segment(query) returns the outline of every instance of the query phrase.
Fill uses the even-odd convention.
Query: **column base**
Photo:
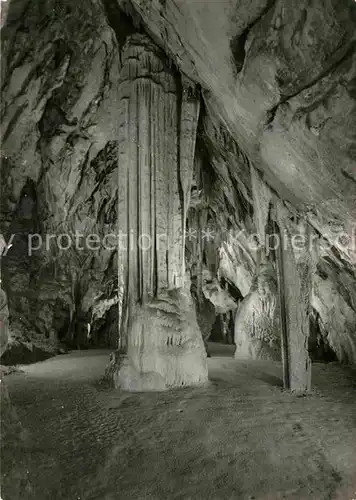
[[[174,388],[192,386],[200,386],[208,383],[208,376],[207,357],[201,333],[197,324],[193,301],[188,293],[178,290],[165,292],[145,305],[137,308],[128,335],[128,346],[127,355],[119,363],[113,375],[114,387],[133,392],[142,391],[162,391]]]

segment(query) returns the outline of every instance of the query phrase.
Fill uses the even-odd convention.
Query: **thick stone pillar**
[[[308,351],[308,344],[310,323],[309,318],[311,309],[310,302],[312,287],[312,276],[315,271],[317,259],[315,248],[308,223],[304,219],[299,220],[295,217],[291,217],[291,213],[287,210],[280,200],[276,201],[276,218],[281,238],[281,244],[277,252],[277,263],[281,303],[281,325],[284,335],[284,361],[285,372],[284,381],[286,388],[302,394],[311,388],[311,363]]]
[[[202,339],[197,323],[193,303],[189,291],[184,288],[185,268],[184,264],[185,222],[193,169],[194,148],[199,106],[183,92],[180,78],[168,68],[160,51],[148,38],[142,35],[132,35],[123,49],[120,94],[119,173],[119,279],[120,346],[127,353],[114,375],[115,385],[130,390],[161,390],[176,386],[201,384],[207,381],[207,361]]]

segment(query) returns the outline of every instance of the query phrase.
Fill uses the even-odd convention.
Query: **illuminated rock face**
[[[236,347],[235,358],[240,359],[268,359],[279,360],[281,355],[280,350],[280,336],[277,319],[277,285],[274,270],[270,264],[262,264],[259,268],[253,282],[249,293],[242,302],[235,316],[235,341]]]
[[[310,318],[312,287],[312,277],[315,272],[318,255],[315,245],[310,237],[310,229],[306,221],[292,218],[281,202],[277,202],[276,216],[281,232],[284,236],[283,244],[280,249],[278,261],[278,271],[280,276],[281,312],[281,326],[284,330],[286,347],[284,352],[286,367],[285,382],[287,387],[294,391],[303,393],[311,388],[311,362],[308,350],[308,343],[310,327]],[[296,245],[292,243],[296,237],[303,238],[303,245]]]
[[[349,364],[356,364],[356,340],[355,336],[356,328],[356,289],[354,285],[354,278],[352,272],[348,268],[341,269],[329,260],[322,259],[318,264],[317,271],[313,277],[313,286],[311,302],[313,307],[318,313],[318,326],[323,340],[333,351],[336,354],[338,361]]]
[[[318,264],[331,263],[335,271],[328,273],[328,284],[322,283],[317,276],[313,304],[319,313],[325,337],[332,339],[340,360],[354,359],[355,328],[354,315],[356,308],[353,291],[356,287],[356,256],[355,237],[348,246],[340,244],[340,231],[350,240],[356,231],[355,136],[356,123],[354,82],[356,73],[355,42],[356,3],[351,0],[343,2],[337,0],[293,3],[286,0],[275,2],[256,0],[247,4],[244,0],[227,0],[223,2],[192,2],[188,0],[168,0],[163,3],[152,0],[131,0],[134,11],[157,41],[173,58],[178,67],[201,85],[204,90],[204,100],[209,120],[220,125],[244,153],[245,159],[261,173],[265,181],[292,212],[295,208],[330,245]],[[239,205],[231,196],[228,183],[234,182],[246,200],[253,199],[251,184],[238,157],[224,141],[216,145],[226,161],[212,161],[217,178],[225,183],[220,190],[220,207],[238,213]],[[249,292],[245,273],[235,275],[236,281],[244,282],[244,296]],[[336,322],[329,313],[327,303],[340,312],[341,317]],[[263,212],[253,217],[257,227],[263,222]],[[347,278],[345,286],[339,283],[338,275],[346,274]],[[225,261],[225,268],[233,278],[233,266]],[[261,208],[266,207],[264,198],[260,198]],[[225,175],[227,170],[235,173],[235,177]],[[213,136],[208,128],[209,140]]]
[[[114,375],[114,382],[116,386],[131,391],[154,390],[163,390],[176,387],[201,385],[207,382],[207,363],[206,354],[200,330],[197,323],[194,306],[190,294],[180,290],[161,291],[157,298],[153,298],[144,305],[135,308],[128,332],[127,356],[120,368]]]
[[[129,390],[158,389],[187,385],[198,385],[207,381],[207,368],[205,351],[189,291],[185,291],[185,269],[184,258],[185,236],[185,223],[192,179],[196,130],[199,113],[199,102],[194,95],[194,86],[169,69],[164,56],[146,36],[134,35],[128,39],[122,54],[123,66],[120,79],[120,115],[118,184],[119,188],[119,227],[123,234],[129,236],[119,250],[119,277],[122,294],[120,306],[121,316],[120,329],[121,347],[127,349],[127,357],[115,378],[116,385]]]

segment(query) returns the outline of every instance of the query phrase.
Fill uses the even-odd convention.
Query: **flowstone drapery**
[[[202,338],[197,323],[193,305],[189,292],[184,289],[185,267],[184,262],[185,222],[192,180],[195,140],[199,109],[194,85],[183,82],[179,74],[169,68],[162,54],[146,36],[136,34],[128,38],[122,53],[122,64],[120,95],[119,170],[119,278],[120,346],[126,355],[114,376],[115,386],[130,390],[161,390],[171,387],[204,383],[207,379],[207,362]]]
[[[256,269],[250,290],[240,305],[235,317],[235,341],[236,347],[235,358],[242,359],[280,359],[280,343],[277,318],[277,285],[275,271],[266,248],[266,233],[272,194],[269,188],[252,165],[250,169],[255,225],[259,244],[256,256]]]
[[[258,268],[249,293],[242,302],[236,314],[235,321],[235,343],[236,345],[235,358],[240,359],[267,359],[280,360],[279,338],[276,318],[277,288],[274,269],[270,263],[264,261]]]

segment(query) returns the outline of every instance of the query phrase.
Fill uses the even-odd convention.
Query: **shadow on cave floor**
[[[235,345],[230,345],[215,343],[209,343],[209,353],[212,358],[234,358],[234,355],[236,347]],[[254,368],[255,366],[253,377],[275,387],[283,387],[283,383],[282,376],[276,376],[270,373],[266,373],[262,371],[259,372],[258,369],[260,362],[253,362]],[[249,360],[240,360],[237,364],[244,366],[249,364]],[[212,381],[217,380],[223,381],[223,378],[216,378],[213,374],[210,378]],[[261,367],[264,368],[264,364],[262,361]],[[266,363],[269,365],[271,363]]]
[[[209,342],[209,353],[211,357],[224,357],[233,358],[236,347],[235,345],[222,344],[213,342]]]
[[[205,388],[182,389],[166,393],[130,394],[108,389],[96,383],[105,370],[109,351],[80,351],[24,367],[24,373],[9,374],[4,381],[25,432],[21,434],[18,427],[7,426],[8,433],[2,441],[2,500],[121,500],[165,499],[197,500],[242,499],[277,500],[282,498],[300,500],[353,499],[356,491],[356,428],[355,371],[335,364],[315,365],[313,369],[314,391],[305,398],[297,398],[273,385],[269,377],[280,378],[281,364],[271,362],[243,362],[225,357],[209,358],[210,384]],[[2,407],[3,425],[9,414]]]

